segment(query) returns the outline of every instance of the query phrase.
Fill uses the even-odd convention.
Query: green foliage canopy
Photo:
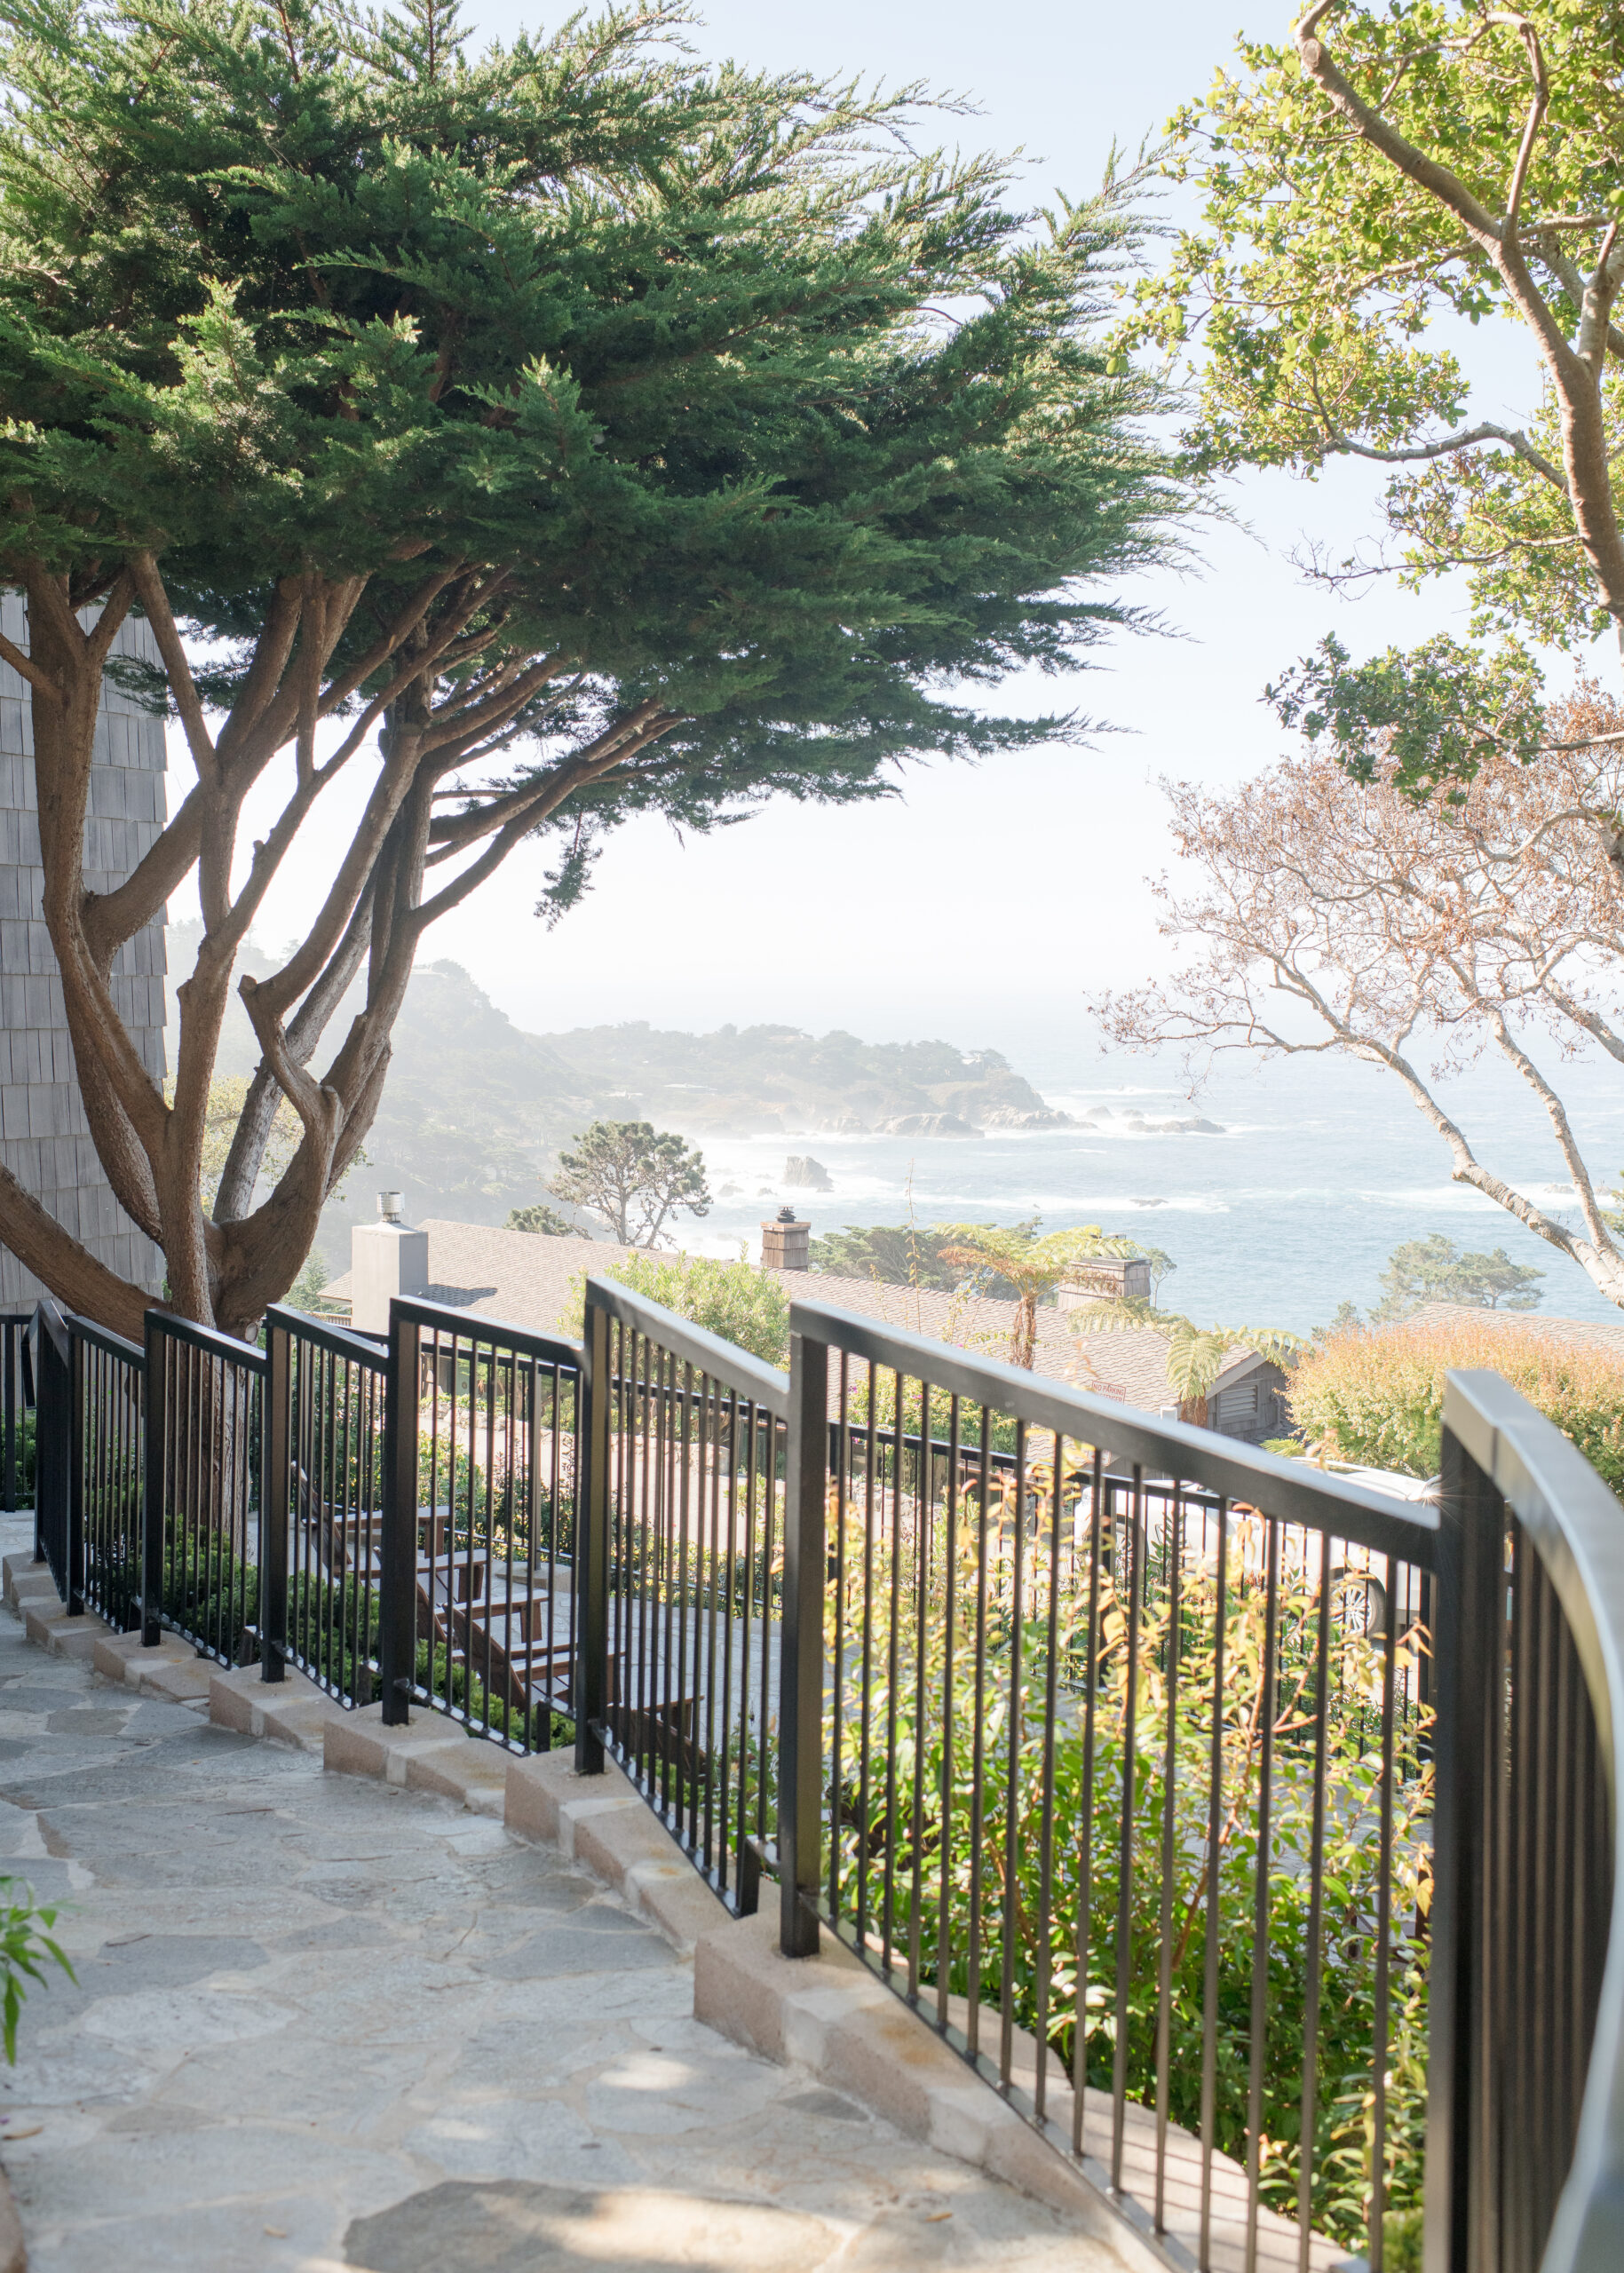
[[[1536,1308],[1542,1298],[1539,1283],[1546,1274],[1536,1267],[1515,1264],[1502,1248],[1462,1253],[1444,1235],[1436,1234],[1403,1243],[1394,1250],[1382,1275],[1382,1299],[1372,1314],[1373,1323],[1406,1318],[1423,1303],[1438,1301],[1473,1307],[1525,1311]]]
[[[944,1249],[955,1242],[953,1230],[909,1224],[848,1226],[810,1241],[810,1262],[815,1272],[947,1292],[955,1291],[965,1279],[964,1266],[944,1257]],[[978,1291],[1000,1298],[1011,1298],[1016,1289],[1003,1274],[982,1269],[978,1278]]]
[[[731,1261],[683,1254],[670,1257],[633,1253],[602,1274],[768,1363],[781,1367],[788,1365],[789,1303],[777,1277],[742,1258]],[[585,1273],[572,1281],[570,1303],[559,1321],[559,1329],[579,1339],[584,1331]]]
[[[1620,598],[1579,541],[1560,391],[1593,344],[1581,329],[1592,261],[1604,263],[1604,291],[1615,291],[1624,130],[1614,84],[1624,53],[1624,12],[1616,0],[1549,0],[1513,15],[1443,0],[1314,7],[1291,44],[1239,43],[1240,69],[1177,115],[1175,170],[1203,195],[1203,225],[1182,234],[1167,274],[1140,286],[1139,323],[1161,341],[1201,348],[1199,408],[1184,440],[1193,463],[1210,471],[1266,463],[1312,475],[1329,455],[1353,455],[1390,466],[1385,515],[1408,583],[1459,566],[1467,570],[1482,621],[1566,645],[1606,628]],[[1525,323],[1555,384],[1525,429],[1467,419],[1473,377],[1469,334],[1452,325],[1447,345],[1433,331],[1442,318]],[[1616,418],[1618,339],[1604,333],[1587,376],[1604,419]],[[1520,181],[1517,160],[1526,131],[1531,152]]]
[[[1359,768],[1396,739],[1405,786],[1470,774],[1487,747],[1530,758],[1541,740],[1529,639],[1575,649],[1624,622],[1624,549],[1614,494],[1624,334],[1612,316],[1624,267],[1617,225],[1623,213],[1624,118],[1616,92],[1624,51],[1624,9],[1614,0],[1541,0],[1525,11],[1492,12],[1470,0],[1327,0],[1306,10],[1287,43],[1240,42],[1239,65],[1173,121],[1172,171],[1202,197],[1201,224],[1182,234],[1166,273],[1140,283],[1126,339],[1153,338],[1188,364],[1196,406],[1184,439],[1188,467],[1211,476],[1251,464],[1314,476],[1329,458],[1354,456],[1387,469],[1379,543],[1338,562],[1311,550],[1310,569],[1335,586],[1393,574],[1407,587],[1462,571],[1474,600],[1473,631],[1501,650],[1487,660],[1446,639],[1351,670],[1329,644],[1299,672],[1309,733],[1326,728]],[[1541,381],[1521,424],[1497,416],[1502,387],[1498,343],[1479,357],[1473,329],[1508,321],[1523,328]],[[1494,392],[1494,411],[1478,416],[1477,391]]]
[[[543,1202],[510,1210],[504,1228],[535,1235],[548,1236],[573,1236],[573,1226],[557,1211]]]
[[[711,1205],[702,1155],[672,1131],[657,1132],[650,1122],[598,1121],[576,1139],[577,1151],[562,1153],[551,1186],[556,1198],[597,1214],[621,1243],[653,1248],[659,1245],[668,1219],[679,1209],[702,1218]]]
[[[329,0],[147,0],[87,12],[70,0],[4,0],[0,18],[0,578],[28,599],[30,649],[4,651],[30,685],[50,925],[94,1137],[126,1210],[164,1247],[174,1298],[189,1315],[241,1327],[278,1295],[377,1105],[392,1022],[423,932],[538,834],[553,848],[540,900],[554,915],[580,896],[603,831],[636,812],[706,829],[778,793],[820,800],[880,796],[903,756],[984,756],[1086,731],[1073,715],[986,717],[964,699],[1026,665],[1064,676],[1131,612],[1100,586],[1163,555],[1182,495],[1139,425],[1155,389],[1106,354],[1105,300],[1143,240],[1125,183],[1045,216],[1020,210],[997,162],[916,151],[906,131],[918,95],[697,66],[673,44],[678,9],[622,9],[472,54],[453,4],[416,0],[365,19]],[[264,1055],[210,1224],[196,1207],[194,1153],[236,951],[293,843],[342,772],[376,747],[380,771],[311,934],[245,995]],[[183,725],[199,780],[153,851],[115,894],[87,893],[80,852],[97,694],[116,627],[132,607],[146,614],[163,664],[115,668]],[[191,875],[203,907],[203,949],[183,1002],[175,1100],[153,1094],[111,996],[111,960]],[[0,1182],[7,1240],[76,1305],[130,1329],[140,1302]],[[289,748],[297,786],[245,865],[238,842],[246,799]],[[273,1192],[254,1205],[264,1135],[283,1095],[299,1115],[303,1142]],[[337,1003],[364,963],[367,1008],[320,1073],[311,1064]]]

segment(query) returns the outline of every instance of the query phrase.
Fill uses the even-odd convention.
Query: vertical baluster
[[[977,1527],[977,1584],[970,1842],[970,1889],[967,1978],[967,2049],[972,2060],[978,2055],[981,1993],[983,1845],[985,1796],[988,1600],[988,1525],[989,1522],[991,1411],[985,1404],[978,1408],[979,1422]]]
[[[1127,1542],[1129,1585],[1125,1612],[1126,1668],[1122,1719],[1121,1797],[1118,1849],[1118,1896],[1116,1931],[1115,2040],[1113,2073],[1112,2185],[1121,2189],[1125,2133],[1132,1945],[1132,1925],[1137,1802],[1137,1722],[1145,1548],[1147,1532],[1141,1467],[1135,1463],[1129,1535]]]
[[[1214,1609],[1212,1715],[1206,1870],[1206,1901],[1202,2007],[1200,2131],[1201,2165],[1198,2264],[1201,2273],[1209,2273],[1213,2263],[1212,2206],[1213,2157],[1216,2150],[1216,2052],[1222,1907],[1222,1868],[1225,1814],[1224,1784],[1225,1721],[1229,1507],[1227,1499],[1220,1496],[1217,1505]]]
[[[1262,1675],[1258,1708],[1259,1774],[1255,1857],[1251,2009],[1248,2050],[1248,2188],[1245,2261],[1247,2273],[1254,2273],[1257,2260],[1264,2100],[1267,2046],[1271,1810],[1275,1741],[1280,1546],[1279,1526],[1272,1518],[1264,1518],[1265,1602]]]
[[[882,1968],[889,1976],[893,1961],[899,1765],[897,1735],[900,1666],[903,1422],[906,1398],[904,1377],[899,1371],[892,1377],[893,1406],[889,1564],[886,1590],[886,1654],[884,1770],[884,1833],[882,1911]],[[884,1493],[882,1482],[882,1520],[883,1524]]]
[[[914,1729],[914,1757],[909,1832],[910,1866],[908,1965],[907,1984],[910,2001],[917,2002],[920,1991],[923,1883],[924,1830],[925,1743],[927,1712],[926,1679],[931,1562],[930,1520],[931,1503],[931,1390],[929,1382],[921,1378],[919,1444],[915,1469],[913,1550],[915,1560],[914,1606],[915,1640],[911,1709]]]
[[[1181,1590],[1184,1546],[1182,1486],[1176,1481],[1164,1534],[1167,1581],[1168,1637],[1165,1646],[1165,1726],[1162,1771],[1163,1781],[1155,2063],[1156,2148],[1153,2220],[1158,2234],[1166,2230],[1167,2160],[1171,2055],[1171,2011],[1174,1885],[1177,1859],[1176,1806],[1178,1754],[1177,1741],[1182,1608]]]
[[[938,1864],[937,2025],[945,2031],[948,2024],[952,1943],[951,1922],[952,1857],[954,1829],[955,1748],[957,1738],[955,1711],[956,1588],[957,1577],[961,1419],[960,1395],[950,1395],[943,1534],[943,1643],[941,1755],[939,1802],[940,1817]]]

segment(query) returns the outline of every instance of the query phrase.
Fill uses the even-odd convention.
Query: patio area
[[[955,2267],[1110,2273],[1115,2256],[1016,2190],[895,2132],[843,2095],[741,2051],[692,2019],[693,1968],[593,1879],[487,1820],[425,1794],[322,1771],[319,1759],[210,1726],[204,1707],[144,1699],[29,1644],[10,1612],[0,1620],[0,1865],[61,1907],[57,1929],[79,1974],[30,1996],[15,2071],[0,2074],[0,2142],[37,2273],[90,2273],[90,2269],[372,2269],[372,2273],[530,2273],[570,2264],[776,2270]],[[0,1522],[6,1551],[27,1548],[29,1519]]]

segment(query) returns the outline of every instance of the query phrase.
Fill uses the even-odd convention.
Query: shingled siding
[[[56,961],[42,916],[42,882],[29,712],[25,683],[0,662],[0,1160],[92,1253],[122,1276],[157,1292],[164,1275],[162,1254],[130,1221],[115,1198],[91,1140],[76,1081]],[[163,724],[109,684],[103,692],[85,842],[85,878],[90,889],[105,891],[122,881],[154,842],[166,819]],[[155,1081],[164,1077],[164,948],[162,922],[150,925],[119,952],[112,978],[115,1002]],[[25,1308],[40,1290],[37,1280],[0,1244],[0,1309]],[[157,661],[155,644],[145,622],[126,622],[115,642],[115,653]],[[18,646],[27,647],[27,619],[20,596],[0,593],[0,629]]]

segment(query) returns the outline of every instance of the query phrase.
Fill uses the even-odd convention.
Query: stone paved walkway
[[[0,2146],[28,2236],[35,2273],[236,2273],[287,2268],[305,2273],[550,2273],[576,2265],[772,2273],[925,2268],[1121,2273],[1120,2261],[1026,2198],[893,2132],[836,2094],[750,2057],[692,2020],[692,1970],[591,1880],[490,1822],[420,1794],[325,1774],[313,1758],[213,1729],[198,1709],[142,1699],[27,1644],[16,1620],[0,1612],[0,1865],[62,1906],[59,1931],[79,1975],[29,1996],[15,2071],[0,2071]]]

